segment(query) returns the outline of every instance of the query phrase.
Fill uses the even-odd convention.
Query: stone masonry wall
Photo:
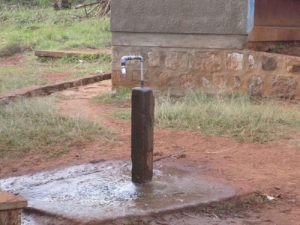
[[[220,50],[180,48],[138,47],[116,46],[113,49],[113,68],[112,79],[114,88],[121,87],[131,87],[139,85],[140,72],[139,71],[139,63],[131,62],[128,65],[128,75],[124,78],[121,77],[119,60],[122,55],[135,54],[145,56],[145,73],[146,85],[153,87],[158,90],[169,91],[175,94],[182,94],[188,90],[201,90],[208,93],[227,92],[237,92],[248,93],[253,96],[262,97],[275,97],[289,99],[300,99],[300,57],[295,57],[276,54],[258,52],[247,50]]]

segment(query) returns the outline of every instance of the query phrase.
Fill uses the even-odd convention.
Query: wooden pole
[[[152,181],[153,171],[153,155],[154,115],[154,107],[155,103],[152,89],[146,88],[137,87],[132,89],[132,128],[131,147],[132,169],[132,182],[141,184]]]

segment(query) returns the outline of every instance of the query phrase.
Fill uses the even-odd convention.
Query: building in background
[[[256,0],[255,5],[255,17],[254,28],[250,35],[250,41],[300,41],[300,0]]]
[[[238,0],[163,0],[113,0],[111,5],[112,11],[111,22],[113,53],[113,88],[122,86],[131,87],[137,85],[139,80],[139,64],[132,63],[128,69],[129,73],[125,79],[121,78],[119,60],[122,55],[135,54],[145,56],[145,70],[146,84],[160,90],[166,90],[180,94],[190,89],[208,92],[230,92],[234,91],[248,93],[254,96],[272,96],[284,98],[300,98],[299,84],[300,80],[300,60],[285,56],[252,51],[245,48],[249,41],[297,40],[297,28],[292,26],[296,26],[299,18],[300,1],[294,0]],[[279,10],[282,6],[281,14],[273,14],[271,10]],[[279,31],[276,39],[273,31],[275,27]],[[282,31],[293,32],[288,35],[286,33],[279,37]],[[292,8],[294,13],[288,13]]]

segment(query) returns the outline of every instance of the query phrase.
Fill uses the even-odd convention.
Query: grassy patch
[[[90,55],[86,54],[82,54],[78,56],[71,56],[73,57],[67,56],[62,58],[61,61],[64,63],[70,63],[87,62],[96,62],[109,63],[107,64],[111,63],[112,59],[110,54],[102,53],[98,54]]]
[[[115,110],[112,113],[112,117],[117,119],[124,120],[130,120],[131,118],[131,110],[127,108],[119,108]]]
[[[12,67],[0,66],[0,93],[28,86],[37,85],[41,85],[49,83],[38,73],[42,73],[43,69],[35,70],[34,68],[30,67]]]
[[[28,50],[39,49],[89,48],[96,48],[110,46],[111,34],[110,29],[109,18],[81,18],[83,12],[80,10],[63,10],[55,11],[52,7],[48,8],[23,8],[7,9],[5,3],[0,10],[0,25],[1,29],[0,36],[0,56],[5,57]],[[51,76],[46,75],[50,73],[58,73],[71,74],[66,77],[63,76],[62,80],[73,79],[86,75],[104,72],[111,69],[111,56],[107,54],[101,54],[93,56],[88,55],[84,55],[77,57],[65,58],[57,60],[47,60],[41,61],[34,57],[32,53],[25,53],[25,63],[16,62],[15,64],[9,65],[2,63],[0,67],[0,93],[32,85],[41,85],[58,81],[56,80],[51,80]]]
[[[66,80],[77,78],[91,74],[99,73],[111,70],[111,57],[106,54],[90,57],[91,56],[83,56],[76,58],[70,58],[57,59],[55,60],[51,59],[40,61],[35,58],[32,53],[22,54],[23,61],[25,61],[21,63],[17,63],[17,65],[4,65],[6,64],[0,66],[0,93],[5,92],[24,87],[35,85],[42,85],[50,83],[57,82],[55,80],[51,80],[51,74],[62,73],[66,73],[70,75],[61,78],[61,81]]]
[[[0,49],[0,57],[6,57],[11,56],[18,53],[21,53],[27,50],[30,50],[31,48],[27,46],[21,45],[23,44],[13,43],[9,43],[9,44]]]
[[[29,152],[35,152],[45,154],[52,156],[57,156],[64,153],[71,145],[81,141],[85,141],[97,139],[110,139],[110,133],[99,125],[89,121],[77,118],[72,118],[60,115],[54,107],[55,99],[51,98],[39,98],[35,99],[25,100],[0,107],[0,158],[13,158],[20,157]]]
[[[131,93],[130,89],[124,88],[120,88],[118,89],[117,89],[113,92],[106,93],[100,96],[95,97],[94,100],[101,103],[105,103],[109,104],[125,102],[125,101],[129,101],[131,98]]]
[[[0,16],[1,33],[0,34],[0,55],[3,50],[7,51],[7,47],[15,45],[25,46],[29,46],[34,49],[51,49],[74,48],[94,48],[110,46],[111,35],[110,31],[109,18],[101,18],[97,17],[88,19],[79,18],[78,15],[83,12],[72,10],[62,10],[56,11],[51,8],[44,8],[24,9],[9,10],[3,10]]]
[[[299,111],[285,108],[271,101],[258,104],[254,104],[247,96],[236,96],[226,97],[218,96],[212,97],[202,94],[192,93],[181,99],[173,99],[169,97],[162,97],[158,99],[156,110],[156,121],[158,126],[163,127],[181,129],[189,129],[195,131],[200,131],[205,134],[210,135],[219,135],[230,136],[240,141],[251,142],[258,142],[262,143],[282,137],[290,131],[294,129],[300,130],[300,116]]]
[[[285,107],[272,101],[257,103],[252,102],[249,97],[240,95],[220,96],[210,96],[199,93],[191,93],[186,96],[181,98],[174,98],[167,96],[161,96],[156,99],[155,113],[156,125],[163,128],[184,129],[200,132],[207,135],[226,136],[232,137],[243,142],[255,142],[264,143],[279,138],[288,137],[288,133],[296,130],[300,131],[300,116],[299,109]],[[131,116],[130,109],[118,108],[112,112],[112,116],[118,119],[129,120]],[[114,102],[114,97],[107,94],[101,97],[105,103]],[[123,95],[119,95],[118,102],[124,101]]]

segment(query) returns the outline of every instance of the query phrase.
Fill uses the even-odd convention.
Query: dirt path
[[[258,191],[277,198],[274,202],[264,207],[249,211],[245,214],[235,214],[229,213],[222,218],[214,215],[204,215],[198,212],[185,213],[181,212],[147,219],[153,224],[170,224],[174,225],[185,224],[195,225],[202,224],[265,224],[296,225],[300,224],[300,167],[300,148],[295,146],[288,140],[281,140],[276,143],[264,144],[240,143],[232,139],[223,137],[208,137],[194,132],[156,129],[155,134],[155,154],[157,158],[174,154],[178,157],[170,157],[164,160],[174,161],[178,163],[188,163],[192,166],[200,167],[204,175],[213,179],[217,179],[236,187],[240,194]],[[28,156],[20,162],[10,162],[0,171],[1,176],[15,175],[83,163],[91,161],[121,159],[130,160],[130,122],[112,119],[110,112],[118,107],[96,103],[91,98],[111,89],[109,81],[91,85],[62,92],[58,95],[64,96],[58,106],[65,115],[78,116],[99,122],[117,134],[116,141],[112,143],[97,141],[90,143],[81,143],[71,147],[69,152],[57,159],[45,159],[37,155]],[[135,224],[143,224],[141,221]]]
[[[163,130],[155,129],[155,151],[158,157],[174,154],[180,156],[176,158],[167,159],[181,163],[190,163],[191,165],[201,167],[207,176],[219,179],[236,187],[242,193],[247,193],[256,191],[260,191],[271,196],[278,196],[282,200],[275,206],[270,206],[255,214],[261,219],[252,220],[247,224],[300,224],[300,208],[298,205],[300,193],[300,183],[298,166],[300,162],[300,149],[292,145],[288,140],[284,140],[277,143],[265,144],[241,144],[229,138],[217,137],[206,137],[200,134],[186,131]],[[120,121],[111,119],[110,115],[111,111],[114,107],[109,105],[98,104],[90,100],[93,88],[85,90],[91,94],[82,98],[82,92],[74,93],[72,99],[61,102],[60,106],[63,111],[70,115],[76,114],[82,117],[101,122],[119,135],[121,142],[111,147],[111,150],[102,153],[100,158],[111,159],[129,159],[130,155],[130,126],[129,121]],[[183,224],[182,221],[173,221],[172,224]],[[193,218],[186,217],[185,224]]]

